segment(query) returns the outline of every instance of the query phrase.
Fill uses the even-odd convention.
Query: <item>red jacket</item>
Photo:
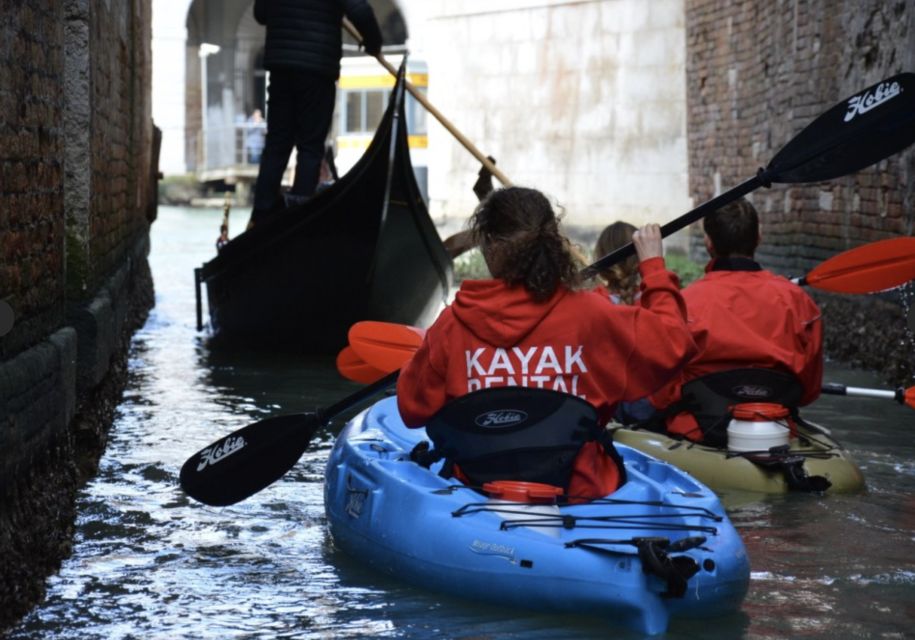
[[[661,257],[642,262],[642,306],[613,305],[606,297],[592,291],[570,291],[562,287],[547,302],[535,303],[523,287],[509,287],[500,280],[464,280],[452,306],[445,309],[428,331],[421,346],[401,372],[397,388],[400,413],[406,425],[421,426],[448,401],[477,389],[499,386],[544,387],[578,395],[596,407],[602,420],[609,421],[618,402],[644,397],[668,382],[697,350],[685,323],[685,308],[675,275],[665,270]],[[571,495],[604,496],[615,488],[606,479],[616,468],[597,443],[591,443],[578,456],[569,489]]]
[[[682,290],[687,305],[689,326],[700,351],[682,371],[678,380],[651,397],[652,405],[662,409],[679,399],[682,384],[705,374],[741,367],[771,368],[795,374],[804,388],[801,405],[809,404],[819,396],[822,383],[822,326],[820,309],[802,289],[785,278],[762,269],[750,259],[731,259],[729,268],[723,260],[716,269],[716,261],[709,262],[704,277]],[[688,412],[667,418],[668,431],[701,441],[702,435],[694,418]]]

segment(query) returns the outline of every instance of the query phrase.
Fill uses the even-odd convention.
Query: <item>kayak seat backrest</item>
[[[446,458],[445,470],[453,463],[474,486],[497,480],[510,480],[545,483],[567,489],[575,457],[584,443],[598,440],[614,455],[610,433],[600,425],[594,407],[580,398],[552,390],[516,387],[500,387],[476,391],[455,399],[442,408],[425,426],[436,455]],[[615,455],[622,475],[623,471],[619,456]]]
[[[803,387],[795,375],[778,370],[757,368],[738,368],[708,374],[690,381],[683,385],[681,392],[682,398],[677,404],[678,411],[688,411],[695,417],[704,434],[704,442],[713,446],[725,446],[727,442],[727,427],[731,417],[731,406],[742,403],[775,403],[783,405],[795,414],[803,393]]]

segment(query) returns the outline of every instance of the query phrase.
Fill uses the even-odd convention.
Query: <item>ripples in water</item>
[[[276,484],[236,506],[212,509],[189,500],[177,486],[178,471],[188,456],[221,436],[270,415],[308,411],[329,404],[358,388],[337,377],[331,360],[272,355],[211,353],[195,329],[192,269],[208,258],[222,212],[162,208],[153,229],[152,265],[158,304],[132,344],[129,382],[97,477],[80,492],[74,552],[48,584],[48,598],[11,632],[10,638],[93,639],[358,638],[633,638],[598,619],[575,616],[546,616],[426,593],[369,570],[334,549],[324,522],[322,485],[324,463],[339,424],[319,433],[299,464]],[[709,621],[675,620],[665,638],[909,638],[915,617],[915,443],[912,411],[886,402],[829,396],[808,409],[808,418],[831,427],[863,466],[869,487],[859,495],[837,496],[730,494],[723,499],[745,540],[753,568],[750,589],[741,613]],[[866,375],[827,365],[828,380],[863,386],[883,386]],[[245,212],[234,212],[230,228],[243,229]]]

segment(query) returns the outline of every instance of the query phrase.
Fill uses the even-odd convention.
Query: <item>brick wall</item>
[[[697,204],[751,177],[760,166],[764,166],[786,142],[817,116],[844,99],[885,78],[904,71],[915,71],[915,3],[908,0],[686,0],[688,139],[691,194]],[[915,149],[910,148],[856,174],[824,183],[759,189],[750,196],[762,215],[763,242],[756,256],[764,266],[785,274],[801,275],[827,257],[867,242],[915,232]],[[905,312],[897,293],[874,296],[829,296],[812,290],[824,313],[827,356],[878,371],[895,384],[907,384],[915,372],[915,355],[910,334],[905,331]],[[693,230],[693,255],[704,257],[697,225]]]
[[[0,298],[13,308],[16,320],[12,331],[0,340],[0,359],[7,358],[39,342],[64,322],[68,305],[78,304],[90,297],[123,260],[130,244],[148,228],[147,212],[152,174],[150,151],[152,136],[149,90],[151,74],[150,47],[150,9],[148,0],[110,3],[104,0],[33,1],[0,0]]]
[[[62,322],[64,315],[63,131],[61,125],[64,109],[63,77],[64,71],[63,12],[59,2],[46,0],[24,3],[13,0],[0,0],[0,298],[13,308],[17,320],[12,332],[0,340],[0,359],[18,351],[48,334]]]
[[[901,0],[686,0],[688,133],[691,196],[698,203],[748,178],[811,120],[839,101],[892,74],[915,70],[915,4]],[[910,149],[857,174],[825,183],[758,189],[751,197],[763,217],[764,237],[758,256],[770,268],[799,274],[832,254],[868,241],[914,232],[915,210],[915,151]]]
[[[147,262],[149,224],[155,216],[156,146],[150,111],[150,0],[0,0],[0,301],[14,310],[13,328],[0,336],[0,550],[0,633],[42,597],[46,577],[69,552],[75,514],[75,495],[101,454],[126,377],[127,344],[152,304],[152,284]]]
[[[77,147],[80,152],[86,143],[89,151],[88,175],[76,179],[74,188],[83,190],[88,179],[88,220],[74,220],[72,236],[80,257],[71,261],[69,274],[70,296],[79,297],[80,291],[93,290],[118,264],[131,241],[147,225],[145,203],[150,175],[150,150],[152,140],[150,88],[151,81],[150,30],[151,17],[149,3],[138,0],[112,3],[102,1],[68,0],[73,9],[68,17],[70,29],[79,31],[78,41],[88,37],[88,59],[74,66],[87,66],[90,77],[87,101],[74,100],[71,116],[86,119],[89,124],[89,132],[77,131],[78,136],[85,137]]]

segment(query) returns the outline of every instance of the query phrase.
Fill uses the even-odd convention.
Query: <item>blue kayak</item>
[[[537,611],[572,612],[606,618],[610,624],[649,634],[664,633],[672,616],[710,617],[738,610],[749,585],[749,563],[745,547],[715,495],[706,487],[673,466],[626,446],[616,446],[624,462],[628,481],[609,497],[577,505],[533,504],[493,498],[438,474],[441,462],[426,468],[412,461],[409,454],[426,436],[425,429],[408,429],[401,421],[394,396],[381,400],[348,422],[336,441],[326,468],[325,507],[334,543],[345,552],[376,569],[429,590]]]

